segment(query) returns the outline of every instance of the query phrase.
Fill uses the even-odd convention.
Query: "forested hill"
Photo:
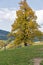
[[[9,38],[7,36],[10,32],[4,30],[0,30],[0,40],[7,40]]]

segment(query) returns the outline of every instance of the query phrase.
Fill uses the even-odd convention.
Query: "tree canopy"
[[[35,13],[30,7],[27,3],[26,0],[23,0],[19,3],[20,7],[18,11],[16,11],[17,18],[16,16],[16,20],[15,18],[14,22],[12,25],[12,29],[11,32],[13,36],[15,36],[14,42],[15,46],[17,46],[21,44],[22,46],[22,44],[26,46],[28,45],[26,44],[33,44],[30,42],[33,42],[35,38],[39,39],[40,41],[42,34],[43,33],[39,30],[39,26],[37,22],[36,23],[37,17],[35,14]]]

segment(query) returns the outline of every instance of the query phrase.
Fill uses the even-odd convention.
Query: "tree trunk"
[[[27,46],[27,43],[25,41],[24,46]]]

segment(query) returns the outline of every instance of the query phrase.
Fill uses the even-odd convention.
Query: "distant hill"
[[[7,40],[9,38],[7,36],[10,32],[4,30],[0,30],[0,40]]]

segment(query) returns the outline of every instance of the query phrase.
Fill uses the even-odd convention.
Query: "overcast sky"
[[[4,30],[11,31],[11,26],[16,16],[16,11],[19,7],[19,4],[18,3],[22,0],[0,0],[0,29]],[[41,27],[41,31],[43,31],[43,0],[27,0],[27,1],[29,5],[36,13],[37,17],[37,21],[38,23]]]

